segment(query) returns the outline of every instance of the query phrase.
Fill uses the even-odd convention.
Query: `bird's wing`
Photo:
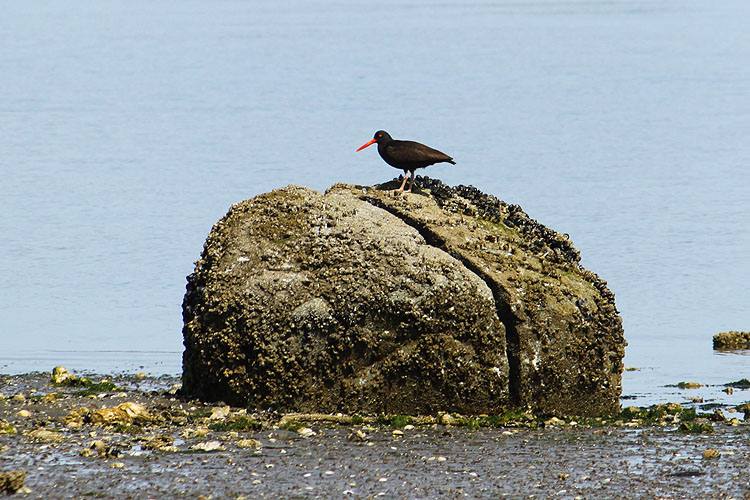
[[[435,162],[452,161],[451,157],[435,149],[420,143],[412,141],[406,141],[394,140],[387,148],[390,156],[397,162],[407,163],[410,162]]]

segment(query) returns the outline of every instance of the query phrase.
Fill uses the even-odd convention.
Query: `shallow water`
[[[9,3],[0,21],[0,67],[5,68],[0,94],[1,175],[0,248],[0,372],[24,372],[64,364],[71,369],[103,371],[142,370],[157,374],[181,372],[181,301],[185,282],[212,224],[235,202],[292,182],[323,190],[337,181],[373,185],[399,173],[384,164],[372,149],[354,153],[378,129],[427,143],[454,156],[459,164],[433,166],[425,173],[451,184],[472,184],[511,203],[518,203],[534,218],[572,237],[587,267],[605,278],[615,293],[629,343],[625,364],[640,369],[624,375],[624,393],[640,399],[693,397],[663,386],[686,380],[716,385],[750,376],[748,355],[713,353],[710,338],[719,331],[750,329],[747,284],[750,280],[747,188],[750,184],[750,125],[749,4],[737,0],[712,4],[680,1],[400,2],[287,2],[283,6],[240,1],[30,2]]]

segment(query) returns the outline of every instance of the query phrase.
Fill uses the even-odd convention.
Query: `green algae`
[[[508,410],[500,414],[494,415],[483,415],[476,417],[459,417],[456,425],[462,427],[474,429],[485,427],[502,427],[523,425],[532,427],[536,427],[541,420],[541,416],[534,416],[529,410],[520,408]]]
[[[746,389],[750,388],[750,381],[746,378],[744,378],[737,381],[724,384],[724,386],[729,387],[742,389]]]
[[[239,431],[237,432],[257,430],[262,429],[262,424],[258,421],[252,418],[245,416],[240,416],[226,421],[214,423],[209,425],[208,428],[213,431]]]
[[[143,434],[144,432],[143,428],[139,425],[125,424],[119,423],[114,426],[113,432],[123,434],[136,435]]]
[[[713,425],[709,423],[687,422],[682,422],[676,432],[683,433],[698,434],[715,433]]]
[[[99,382],[95,382],[88,378],[76,376],[71,376],[59,382],[52,382],[52,386],[59,387],[81,388],[81,390],[72,393],[77,396],[84,396],[97,394],[105,392],[124,391],[125,389],[116,385],[112,382],[104,380]]]

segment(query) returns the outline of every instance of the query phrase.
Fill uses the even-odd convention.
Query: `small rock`
[[[114,462],[111,464],[111,468],[124,468],[125,464],[122,462]]]
[[[84,457],[88,457],[97,454],[97,452],[96,451],[91,449],[92,448],[85,448],[81,450],[80,450],[79,454]]]
[[[243,439],[239,440],[234,444],[240,448],[252,448],[257,449],[261,448],[261,443],[257,440],[249,438],[247,439]]]
[[[722,422],[727,420],[724,414],[721,410],[717,408],[711,416],[709,420],[717,422]]]
[[[41,400],[44,403],[53,403],[59,399],[60,395],[54,393],[50,393],[43,396]]]
[[[92,411],[89,416],[91,423],[101,425],[115,425],[117,424],[130,425],[134,424],[139,425],[154,423],[156,419],[150,415],[146,406],[133,402],[125,402],[113,408],[107,408]]]
[[[562,481],[564,481],[568,479],[570,475],[571,474],[565,473],[559,473],[558,475],[558,479]]]
[[[103,454],[99,455],[103,458],[115,458],[121,455],[121,451],[120,447],[112,445],[113,446],[108,446],[105,450]]]
[[[554,416],[549,419],[545,421],[545,425],[551,426],[558,425],[562,424],[564,422],[562,420]]]
[[[147,376],[147,374],[143,372],[139,372],[135,374],[135,377],[138,379],[146,378]]]
[[[73,376],[67,369],[61,366],[56,366],[58,367],[53,368],[51,379],[52,383],[56,384],[60,384],[71,377]]]
[[[728,425],[733,426],[739,426],[740,424],[740,420],[737,418],[733,418],[728,421]]]
[[[200,427],[195,429],[189,428],[182,431],[181,436],[184,438],[188,439],[203,438],[211,431],[207,428]]]
[[[435,459],[439,462],[443,462],[447,461],[447,458],[443,456],[439,456]]]
[[[162,434],[148,439],[143,441],[141,445],[142,449],[149,450],[158,450],[162,451],[166,448],[168,448],[172,446],[175,440],[170,436],[166,434]]]
[[[726,387],[726,388],[722,390],[724,392],[729,395],[733,394],[733,388],[731,387]]]
[[[300,435],[305,438],[308,438],[316,435],[316,434],[311,428],[305,427],[303,427],[299,429],[298,428],[297,433]]]
[[[19,394],[15,394],[11,399],[15,401],[24,401],[26,398],[24,394],[22,393],[17,393]]]
[[[713,336],[713,349],[744,349],[750,347],[750,332],[738,331],[730,331],[728,332],[722,332]]]
[[[715,459],[720,457],[721,456],[721,452],[719,450],[715,449],[708,449],[703,452],[703,459]]]
[[[91,410],[85,407],[80,407],[82,408],[77,408],[70,411],[64,420],[67,426],[73,428],[77,428],[81,427],[84,423],[89,421],[89,417]]]
[[[415,428],[415,426],[411,424],[406,424],[403,429],[407,431],[414,430]]]
[[[208,441],[206,442],[202,442],[191,446],[191,450],[208,452],[217,451],[224,451],[225,449],[219,441]]]
[[[350,441],[355,441],[362,442],[367,440],[368,439],[366,434],[361,430],[357,429],[353,429],[347,436],[347,440]]]
[[[103,453],[106,449],[107,445],[103,440],[94,440],[89,444],[89,448],[94,451],[99,453]]]
[[[669,403],[666,405],[666,409],[672,413],[680,412],[683,410],[683,406],[681,404],[677,403]]]
[[[397,429],[392,431],[392,435],[395,437],[400,437],[404,436],[404,432],[400,430]]]
[[[107,445],[104,441],[100,440],[96,440],[91,442],[89,448],[89,452],[82,451],[81,455],[85,456],[89,456],[95,454],[102,458],[115,458],[119,456],[121,452],[120,447],[113,445]]]
[[[230,406],[225,406],[223,407],[216,407],[212,408],[211,414],[209,418],[211,420],[222,420],[228,417],[230,413]]]
[[[28,438],[33,441],[40,442],[57,443],[65,441],[65,438],[63,434],[59,432],[42,429],[35,429],[27,433]]]
[[[6,421],[7,420],[0,420],[0,434],[11,434],[16,433],[16,430],[14,426]]]
[[[23,409],[25,410],[21,410],[16,414],[20,417],[26,418],[31,416],[31,412],[27,410]]]
[[[444,425],[453,425],[457,423],[458,419],[454,417],[450,414],[446,413],[440,416],[440,423]]]
[[[13,471],[0,473],[0,493],[7,492],[11,494],[15,493],[23,487],[25,480],[25,471],[21,470],[15,470]]]

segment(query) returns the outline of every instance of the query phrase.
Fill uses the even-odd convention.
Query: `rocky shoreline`
[[[748,406],[703,412],[677,404],[625,409],[611,418],[560,418],[521,410],[498,415],[464,416],[440,412],[426,416],[252,413],[242,408],[183,399],[179,393],[179,378],[132,375],[69,378],[53,382],[49,372],[14,376],[0,375],[0,487],[20,498],[320,498],[547,498],[556,494],[564,498],[747,498],[748,471]]]

